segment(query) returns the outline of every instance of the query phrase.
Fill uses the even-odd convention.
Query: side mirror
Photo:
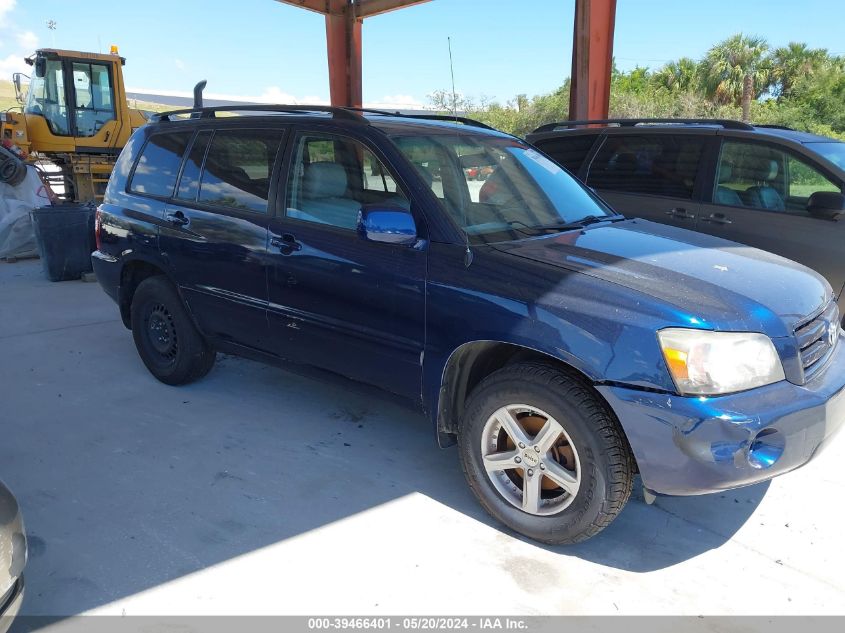
[[[369,241],[412,246],[417,242],[417,234],[415,222],[410,212],[403,207],[386,205],[366,205],[360,209],[357,226],[358,234],[364,239]]]
[[[13,83],[15,91],[15,95],[16,99],[19,103],[23,103],[24,99],[22,91],[22,80],[21,82],[22,73],[13,73]]]
[[[35,76],[39,78],[43,78],[46,74],[46,58],[41,56],[36,57],[34,66],[35,70]]]
[[[807,206],[807,210],[811,215],[825,219],[836,220],[845,212],[845,195],[835,192],[815,192],[810,196]]]

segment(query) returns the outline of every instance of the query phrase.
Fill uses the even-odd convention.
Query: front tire
[[[144,279],[138,286],[133,296],[130,311],[132,332],[137,351],[148,370],[160,381],[169,385],[187,384],[205,376],[213,366],[216,354],[197,330],[188,314],[182,301],[172,284],[163,275]]]
[[[523,363],[506,367],[485,378],[472,393],[467,403],[458,440],[463,469],[470,487],[488,513],[514,530],[538,541],[553,544],[571,544],[586,540],[604,529],[621,511],[631,494],[635,468],[632,454],[618,422],[598,396],[578,378],[549,365],[534,363]]]

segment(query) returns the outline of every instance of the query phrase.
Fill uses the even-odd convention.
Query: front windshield
[[[396,144],[430,186],[445,211],[470,240],[487,242],[517,239],[554,230],[562,230],[587,218],[604,218],[614,214],[573,177],[558,165],[527,145],[515,139],[476,134],[450,134],[437,133],[428,135],[401,136],[393,137]]]
[[[44,78],[32,77],[28,91],[24,111],[28,114],[37,114],[45,117],[53,134],[64,135],[69,134],[62,65],[59,61],[47,60]]]
[[[832,162],[840,168],[845,169],[845,143],[839,142],[812,142],[805,145],[817,152]]]

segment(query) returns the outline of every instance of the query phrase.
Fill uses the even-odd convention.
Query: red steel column
[[[332,106],[341,106],[362,107],[362,57],[361,34],[363,19],[354,16],[354,5],[343,2],[339,11],[325,15],[326,25],[327,51],[331,102]]]
[[[576,0],[573,43],[569,120],[598,119],[608,118],[616,5],[616,0]]]

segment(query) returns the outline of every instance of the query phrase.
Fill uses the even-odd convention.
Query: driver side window
[[[356,230],[360,209],[365,205],[380,204],[410,208],[410,202],[398,187],[391,173],[369,148],[358,141],[347,137],[319,134],[300,135],[295,146],[288,181],[286,217],[351,230]]]
[[[113,94],[108,66],[101,64],[74,63],[72,72],[74,92],[76,107],[76,124],[78,137],[94,137],[106,123],[115,119],[113,99]]]
[[[839,191],[838,187],[815,168],[804,161],[777,147],[760,143],[726,141],[723,146],[720,157],[714,194],[714,203],[729,206],[750,208],[775,212],[807,213],[806,207],[811,193],[823,191]]]
[[[840,192],[840,188],[811,165],[790,155],[787,160],[788,186],[787,208],[791,210],[805,210],[810,197],[815,192]]]

